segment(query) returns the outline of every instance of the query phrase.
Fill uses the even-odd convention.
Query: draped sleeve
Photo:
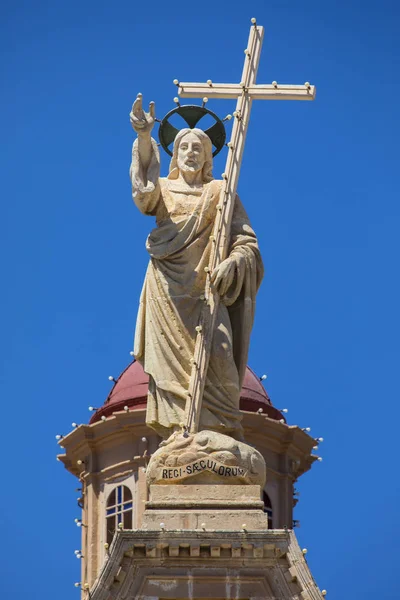
[[[249,344],[251,331],[254,319],[256,294],[263,277],[264,270],[256,236],[252,228],[246,212],[238,196],[236,196],[235,205],[231,228],[231,236],[229,258],[235,262],[236,268],[236,278],[221,300],[228,308],[232,328],[233,340],[233,351],[235,362],[238,368],[240,385],[242,384],[246,369]]]
[[[245,281],[251,279],[251,296],[254,297],[263,277],[264,270],[256,236],[252,228],[246,212],[238,196],[236,196],[234,210],[231,227],[231,238],[229,254],[229,258],[235,261],[236,267],[236,278],[223,299],[224,305],[231,306],[236,302],[242,292]]]
[[[146,174],[140,159],[137,139],[134,141],[132,149],[132,160],[130,168],[130,176],[132,184],[132,193],[133,199],[136,205],[143,214],[150,215],[156,215],[160,200],[161,192],[159,179],[160,173],[160,156],[157,144],[153,138],[151,138],[152,151],[150,163]]]

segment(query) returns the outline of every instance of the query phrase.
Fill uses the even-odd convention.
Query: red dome
[[[95,412],[89,422],[92,423],[99,421],[102,416],[110,416],[115,412],[122,411],[126,405],[133,410],[142,408],[146,408],[149,377],[144,371],[140,363],[134,360],[121,374],[112,389],[103,406]],[[278,420],[284,418],[278,410],[272,406],[271,402],[262,384],[259,379],[251,369],[247,366],[246,372],[241,392],[240,401],[240,410],[256,412],[261,408],[268,417]]]

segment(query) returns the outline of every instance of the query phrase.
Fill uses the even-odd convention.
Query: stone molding
[[[145,436],[150,440],[154,440],[154,452],[158,446],[159,439],[150,428],[145,425],[145,409],[139,409],[134,411],[115,413],[105,421],[100,421],[90,425],[82,424],[60,440],[59,445],[66,453],[57,455],[58,460],[63,463],[66,469],[74,475],[78,477],[81,470],[77,465],[77,460],[88,457],[95,457],[98,452],[102,452],[109,446],[121,443],[128,437],[139,438]],[[313,438],[296,426],[290,426],[263,415],[242,411],[245,436],[261,452],[263,448],[279,454],[287,454],[293,462],[290,471],[296,479],[310,469],[317,457],[310,454],[315,443]],[[98,472],[94,459],[85,471]]]
[[[155,532],[151,531],[138,530],[118,532],[115,536],[110,552],[90,593],[91,600],[122,600],[128,598],[143,600],[197,597],[188,595],[193,586],[205,589],[212,587],[211,595],[202,597],[221,597],[217,589],[229,584],[231,594],[225,598],[245,597],[254,600],[268,599],[273,600],[322,600],[322,595],[311,574],[304,556],[298,545],[294,532],[290,530],[271,530],[262,532],[248,531],[226,531],[176,530]],[[239,592],[236,586],[240,586],[240,596],[235,595]],[[154,590],[150,596],[148,589]]]

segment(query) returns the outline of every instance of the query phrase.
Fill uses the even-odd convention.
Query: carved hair
[[[177,179],[179,175],[179,169],[177,165],[177,157],[179,145],[183,137],[192,131],[199,139],[202,143],[205,154],[205,160],[202,171],[202,177],[203,183],[207,183],[213,180],[212,168],[213,164],[212,149],[212,143],[209,137],[203,130],[196,128],[191,129],[189,128],[184,128],[178,132],[175,139],[173,149],[173,155],[170,163],[168,179]]]

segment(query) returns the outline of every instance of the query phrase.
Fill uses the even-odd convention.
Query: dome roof
[[[102,416],[110,416],[115,412],[122,411],[126,405],[132,410],[146,408],[149,377],[144,371],[140,363],[134,360],[122,373],[116,381],[105,402],[102,407],[95,412],[90,420],[90,424],[94,423],[100,420]],[[251,369],[247,366],[240,397],[240,410],[256,412],[261,408],[266,415],[273,419],[279,420],[284,418],[280,411],[273,407],[268,395],[263,386],[260,380]]]

